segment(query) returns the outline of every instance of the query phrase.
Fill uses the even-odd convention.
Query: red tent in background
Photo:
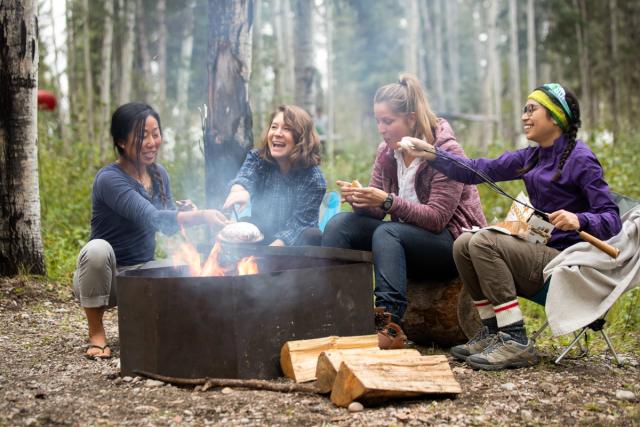
[[[53,111],[55,110],[57,102],[55,95],[51,91],[43,90],[38,90],[37,100],[38,108],[42,110]]]

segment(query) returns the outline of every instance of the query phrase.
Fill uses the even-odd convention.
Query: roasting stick
[[[212,387],[236,387],[279,392],[287,393],[291,392],[314,393],[319,393],[319,390],[312,384],[283,383],[279,383],[263,380],[250,380],[219,378],[183,378],[167,376],[140,370],[132,370],[135,374],[168,383],[179,385],[202,385],[202,392]]]
[[[440,156],[472,172],[478,176],[496,192],[534,211],[548,221],[548,214],[533,207],[528,204],[521,201],[510,195],[494,182],[484,173],[474,169],[450,156],[446,152],[439,150],[421,149],[423,151]],[[604,252],[614,259],[618,257],[620,249],[614,247],[592,235],[584,231],[576,230],[581,239],[591,244],[600,250]],[[405,140],[400,143],[401,147],[417,150],[411,142]]]

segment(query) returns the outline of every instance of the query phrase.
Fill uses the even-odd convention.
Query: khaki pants
[[[543,244],[536,244],[492,230],[482,230],[476,233],[465,232],[454,241],[453,254],[455,263],[464,285],[474,301],[487,300],[494,306],[515,300],[517,296],[532,297],[544,287],[543,268],[560,252]]]
[[[81,250],[77,260],[77,264],[73,279],[73,293],[83,307],[89,308],[104,307],[115,307],[117,303],[117,282],[116,277],[119,272],[143,268],[151,268],[164,267],[172,265],[171,260],[161,260],[128,266],[117,266],[116,258],[112,247],[107,241],[100,239],[95,239],[88,242]]]

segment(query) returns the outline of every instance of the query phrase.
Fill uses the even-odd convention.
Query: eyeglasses
[[[522,113],[528,115],[526,116],[531,117],[534,111],[536,111],[539,107],[539,106],[532,104],[528,104],[524,106],[522,110]]]

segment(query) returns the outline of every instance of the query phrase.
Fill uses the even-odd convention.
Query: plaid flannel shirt
[[[287,175],[281,174],[277,165],[260,158],[256,149],[249,152],[240,170],[231,185],[238,184],[243,186],[251,195],[251,221],[259,227],[269,241],[280,239],[287,245],[293,244],[305,228],[318,227],[319,209],[326,190],[326,182],[319,167],[316,166],[304,169],[291,169]]]

